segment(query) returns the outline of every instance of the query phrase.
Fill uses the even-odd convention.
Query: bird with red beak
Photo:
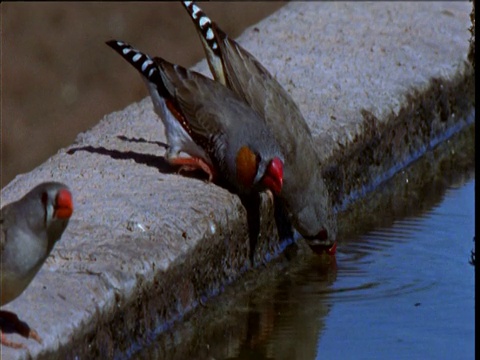
[[[283,155],[274,137],[255,111],[229,89],[217,82],[198,73],[170,63],[159,57],[152,58],[127,44],[120,41],[113,40],[106,43],[111,47],[141,73],[148,87],[156,112],[164,122],[170,149],[174,149],[185,152],[191,156],[189,163],[183,164],[189,167],[197,165],[211,175],[220,177],[239,194],[246,194],[268,190],[277,196],[281,193],[283,185]]]
[[[264,121],[274,136],[284,155],[284,184],[283,189],[275,203],[281,206],[293,226],[306,241],[314,252],[334,254],[336,249],[337,224],[330,194],[322,175],[321,162],[317,153],[309,127],[296,104],[288,93],[256,58],[225,33],[192,1],[182,1],[183,5],[194,23],[204,48],[209,66],[215,80],[229,88],[252,107],[260,116],[260,120]]]
[[[1,226],[0,251],[0,305],[2,306],[16,299],[26,289],[40,269],[66,228],[73,211],[73,204],[71,192],[66,185],[56,182],[47,182],[37,186],[20,199],[5,206],[1,210],[0,222]],[[34,339],[41,343],[41,339],[35,331],[26,327],[15,314],[1,310],[0,317],[9,322],[20,334]],[[12,342],[5,338],[2,331],[1,338],[1,345],[17,348],[24,348],[23,344]]]

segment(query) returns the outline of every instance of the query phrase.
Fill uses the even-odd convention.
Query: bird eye
[[[41,196],[41,200],[43,205],[46,205],[48,200],[48,194],[45,192],[43,192]]]
[[[45,192],[43,192],[41,196],[41,201],[44,207],[44,221],[45,225],[47,223],[48,211],[47,203],[48,201],[48,194]]]

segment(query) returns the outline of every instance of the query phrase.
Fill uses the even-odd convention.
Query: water
[[[475,327],[474,268],[469,262],[474,243],[474,172],[471,166],[474,159],[471,145],[464,161],[448,157],[445,161],[434,153],[426,156],[418,166],[423,171],[407,170],[397,176],[393,184],[377,191],[379,202],[372,198],[364,201],[371,207],[360,204],[342,219],[343,232],[335,261],[299,251],[293,258],[288,257],[246,275],[245,279],[231,287],[161,336],[153,346],[137,354],[137,358],[156,359],[430,359],[473,359],[475,355],[474,340]]]
[[[324,319],[325,327],[317,340],[316,359],[344,358],[369,359],[373,358],[474,359],[474,268],[468,262],[473,243],[474,229],[474,179],[465,184],[448,189],[441,204],[415,217],[396,221],[392,227],[375,230],[344,246],[338,255],[337,279],[330,288],[330,295],[321,301],[327,301],[331,306],[329,314]]]
[[[379,228],[362,235],[343,240],[339,247],[336,262],[329,263],[312,256],[284,265],[279,264],[277,270],[267,270],[268,274],[259,274],[208,303],[202,314],[190,318],[176,330],[162,336],[156,347],[142,354],[141,358],[188,359],[474,359],[474,268],[469,262],[474,236],[474,179],[465,182],[448,188],[439,203],[420,213],[415,208],[410,209],[415,215],[392,220],[392,226]]]

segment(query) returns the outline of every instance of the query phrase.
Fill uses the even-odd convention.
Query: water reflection
[[[441,203],[417,217],[397,220],[392,227],[372,232],[344,245],[338,257],[339,268],[336,281],[331,288],[333,305],[332,310],[325,320],[325,330],[319,339],[316,358],[391,358],[393,353],[395,358],[474,358],[474,272],[468,262],[474,231],[474,179],[461,186],[448,189]],[[360,249],[364,255],[361,263],[354,259]],[[365,284],[376,284],[366,291]],[[356,272],[362,275],[355,279]]]

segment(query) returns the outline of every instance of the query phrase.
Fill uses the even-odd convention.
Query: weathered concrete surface
[[[166,165],[163,129],[153,113],[149,98],[105,118],[89,132],[79,135],[76,142],[30,173],[17,178],[2,190],[2,204],[15,200],[38,182],[53,179],[69,184],[75,196],[75,213],[61,241],[35,280],[22,296],[3,308],[16,313],[43,336],[43,345],[27,340],[28,352],[2,348],[2,359],[19,358],[122,357],[129,354],[182,315],[235,279],[247,268],[247,235],[245,211],[237,197],[217,186],[176,174]],[[391,174],[446,136],[465,125],[474,108],[474,80],[467,62],[470,3],[302,3],[294,2],[245,32],[239,41],[273,73],[297,101],[311,128],[325,165],[325,173],[340,207]],[[277,249],[270,205],[264,200],[259,258]],[[197,67],[206,73],[207,66],[203,63]],[[9,335],[12,340],[22,341],[15,335]]]

